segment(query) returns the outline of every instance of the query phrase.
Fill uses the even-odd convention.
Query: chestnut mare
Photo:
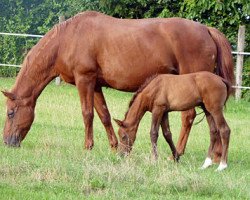
[[[150,133],[152,148],[152,152],[155,159],[158,157],[157,149],[157,145],[159,126],[161,125],[163,135],[170,147],[173,155],[176,160],[178,160],[179,156],[172,140],[172,135],[170,131],[168,116],[168,112],[175,111],[181,111],[190,109],[196,106],[201,106],[205,113],[210,130],[210,144],[207,157],[203,166],[204,169],[212,165],[212,154],[217,136],[219,136],[222,142],[222,155],[220,164],[217,170],[220,171],[227,167],[227,157],[230,133],[230,129],[225,120],[223,114],[223,108],[229,95],[230,85],[226,80],[216,75],[209,72],[198,72],[184,75],[174,75],[164,74],[154,77],[141,86],[132,99],[128,110],[123,121],[115,119],[120,128],[119,129],[118,134],[120,139],[119,150],[123,153],[129,153],[135,140],[139,123],[146,111],[152,112],[152,121]]]
[[[113,129],[109,113],[102,90],[103,86],[129,92],[136,91],[147,78],[157,73],[167,73],[182,74],[200,71],[207,71],[216,72],[230,82],[233,80],[233,66],[230,46],[224,35],[217,30],[189,20],[177,18],[163,19],[158,18],[148,19],[117,19],[97,12],[88,11],[79,14],[53,28],[33,47],[26,57],[14,86],[10,92],[3,92],[7,99],[7,116],[3,134],[4,142],[10,146],[19,146],[29,130],[34,118],[34,110],[38,96],[49,82],[59,75],[65,82],[76,85],[79,93],[85,127],[85,147],[90,150],[93,146],[93,107],[95,108],[106,130],[111,147],[117,147],[118,142]],[[182,129],[177,149],[179,153],[183,153],[195,114],[194,109],[182,115]]]

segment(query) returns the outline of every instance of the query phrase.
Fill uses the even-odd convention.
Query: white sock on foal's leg
[[[208,156],[205,160],[204,164],[202,165],[201,169],[205,169],[212,165],[212,159],[209,157]]]
[[[224,162],[220,162],[219,167],[215,170],[217,171],[221,171],[227,168],[227,163]]]

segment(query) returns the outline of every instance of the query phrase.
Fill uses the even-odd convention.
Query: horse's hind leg
[[[118,141],[113,128],[111,121],[110,114],[107,107],[103,93],[101,88],[97,88],[95,89],[94,98],[94,106],[99,117],[106,130],[106,131],[109,141],[111,148],[112,148],[116,149],[118,145]]]
[[[154,108],[152,112],[152,119],[150,135],[152,147],[152,153],[154,157],[155,160],[157,160],[158,156],[157,148],[157,144],[159,128],[161,121],[162,121],[163,111],[162,109],[157,107],[158,108]]]
[[[213,117],[217,127],[220,134],[221,139],[222,143],[222,152],[221,161],[219,166],[217,169],[217,171],[220,171],[228,167],[227,166],[228,149],[230,137],[230,129],[223,115],[222,110],[212,114]]]
[[[214,148],[214,146],[216,142],[217,136],[220,133],[218,133],[216,125],[212,116],[209,112],[204,109],[204,110],[209,127],[210,131],[210,145],[208,150],[207,157],[202,167],[200,168],[204,169],[212,165],[212,159]]]
[[[165,112],[163,115],[163,116],[161,124],[163,135],[166,141],[169,145],[172,152],[173,158],[174,158],[176,162],[177,161],[179,160],[179,156],[177,152],[174,144],[172,139],[172,135],[170,130],[169,123],[168,112]]]
[[[176,148],[179,155],[183,155],[186,147],[187,142],[191,129],[194,119],[196,115],[195,109],[189,109],[191,110],[184,111],[180,114],[182,114],[181,121],[182,119],[182,126],[179,138],[177,144]]]

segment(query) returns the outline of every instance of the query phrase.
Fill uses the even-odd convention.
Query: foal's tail
[[[221,79],[226,86],[227,88],[227,96],[224,104],[226,104],[227,101],[229,97],[232,92],[232,86],[230,82],[223,78],[221,78]]]
[[[233,58],[231,52],[231,48],[230,44],[226,38],[221,32],[214,28],[210,27],[208,27],[208,30],[217,47],[217,59],[216,74],[220,76],[225,79],[225,80],[231,84],[235,83],[234,82],[234,75]],[[233,90],[230,90],[230,92],[233,92]]]

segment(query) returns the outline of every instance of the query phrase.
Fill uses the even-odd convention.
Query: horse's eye
[[[14,114],[14,110],[9,110],[7,113],[7,115],[9,119],[13,118],[15,113]]]

